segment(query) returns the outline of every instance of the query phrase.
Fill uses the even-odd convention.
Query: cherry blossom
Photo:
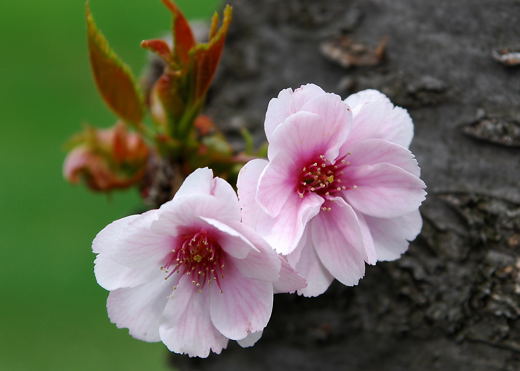
[[[409,240],[413,240],[420,230],[422,222],[418,209],[426,195],[424,182],[419,178],[420,172],[417,162],[408,148],[413,136],[413,122],[405,110],[394,106],[386,96],[374,90],[368,90],[352,95],[343,102],[339,96],[325,92],[317,86],[310,84],[295,90],[285,89],[269,103],[265,121],[266,136],[269,142],[268,160],[252,160],[242,169],[238,181],[238,190],[244,222],[254,227],[280,253],[287,256],[289,263],[309,281],[307,287],[297,292],[306,296],[318,296],[326,290],[334,278],[346,285],[356,285],[365,272],[365,263],[374,264],[379,260],[397,259],[407,248]]]
[[[236,340],[244,346],[251,346],[260,336],[270,317],[273,303],[273,293],[294,291],[305,286],[305,281],[293,271],[285,259],[278,256],[258,234],[242,223],[238,200],[235,192],[229,184],[220,178],[214,178],[211,169],[197,169],[186,179],[174,198],[157,209],[138,215],[129,216],[111,223],[98,234],[93,243],[93,249],[97,256],[95,263],[95,274],[99,285],[110,291],[107,304],[109,317],[119,328],[128,328],[133,337],[146,341],[162,341],[171,351],[206,358],[210,352],[220,353],[227,345],[229,339]]]

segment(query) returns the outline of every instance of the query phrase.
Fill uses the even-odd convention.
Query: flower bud
[[[83,180],[89,188],[95,191],[105,192],[115,189],[127,188],[140,181],[144,174],[150,149],[139,134],[128,131],[124,124],[118,123],[111,129],[98,129],[90,127],[80,134],[73,140],[74,146],[67,156],[63,170],[64,177],[71,183],[75,184]]]

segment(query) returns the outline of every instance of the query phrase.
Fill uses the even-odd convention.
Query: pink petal
[[[370,139],[356,142],[344,147],[344,152],[348,152],[352,153],[346,159],[352,164],[349,166],[356,167],[366,165],[374,165],[380,163],[388,163],[399,167],[407,171],[416,176],[420,176],[420,169],[414,156],[409,150],[399,145],[380,139]]]
[[[150,271],[147,269],[146,271],[132,270],[131,268],[121,264],[116,260],[110,256],[104,255],[100,255],[96,257],[94,271],[98,284],[107,290],[114,290],[122,288],[134,287],[144,283],[148,280]],[[157,275],[160,271],[156,271]],[[134,274],[135,271],[138,274]]]
[[[372,265],[376,264],[378,259],[376,250],[370,229],[366,221],[365,217],[362,213],[356,212],[356,214],[362,234],[364,250],[364,258],[365,262]]]
[[[309,100],[302,107],[302,111],[314,113],[320,116],[322,122],[329,126],[330,126],[328,133],[335,137],[335,140],[340,143],[344,143],[347,138],[351,129],[353,118],[349,107],[347,105],[347,108],[339,95],[329,93],[320,95]],[[337,157],[334,154],[333,157]]]
[[[281,263],[280,258],[271,247],[260,235],[250,228],[243,224],[239,224],[234,226],[246,238],[255,246],[255,250],[250,252],[244,259],[236,258],[232,258],[234,265],[240,272],[243,276],[260,280],[272,282],[278,280],[280,275]]]
[[[367,89],[358,92],[349,96],[345,99],[345,103],[351,108],[354,115],[356,115],[360,112],[364,105],[368,103],[379,102],[382,104],[391,103],[390,99],[380,91],[373,89]]]
[[[274,293],[293,293],[297,290],[304,289],[307,285],[307,281],[292,268],[284,257],[279,256],[281,263],[281,267],[279,279],[274,284]]]
[[[308,223],[314,216],[318,214],[325,199],[315,194],[310,194],[302,199],[295,195],[291,196],[283,206],[282,210],[278,216],[269,222],[265,220],[263,224],[258,226],[257,230],[279,254],[286,255],[292,252],[298,244],[305,230]]]
[[[159,333],[159,327],[162,315],[172,287],[171,283],[160,277],[145,284],[135,287],[118,289],[110,292],[107,303],[108,314],[112,322],[116,324],[118,328],[128,328],[131,335],[136,338],[145,341],[152,342],[160,340]]]
[[[267,139],[270,141],[271,135],[278,125],[284,121],[287,117],[296,112],[309,100],[314,97],[326,93],[320,88],[313,84],[308,84],[296,89],[293,93],[292,89],[285,89],[280,92],[277,98],[273,98],[269,103],[264,124]]]
[[[200,293],[193,289],[193,284],[184,276],[168,301],[164,311],[163,320],[159,329],[160,338],[172,352],[187,354],[191,357],[207,357],[211,351],[219,354],[227,345],[228,340],[215,329],[210,319],[210,309],[209,296],[207,292]]]
[[[156,211],[152,210],[144,214],[127,217],[112,223],[99,232],[93,243],[93,250],[98,253],[95,262],[95,273],[98,283],[107,290],[113,290],[126,287],[134,287],[162,274],[160,268],[162,261],[171,248],[171,241],[168,236],[152,233],[151,226],[157,216]]]
[[[205,225],[198,216],[215,217],[218,215],[218,211],[221,204],[217,199],[209,195],[186,195],[182,197],[177,197],[170,201],[163,204],[158,211],[157,219],[152,224],[152,229],[155,233],[162,234],[166,234],[174,237],[181,233],[182,228],[200,226]]]
[[[339,149],[344,143],[349,130],[348,119],[349,115],[347,108],[344,104],[340,104],[341,108],[337,105],[332,112],[326,111],[327,115],[324,117],[314,113],[302,111],[296,113],[290,116],[281,124],[277,128],[272,136],[268,150],[268,158],[272,163],[276,158],[294,162],[299,166],[318,157],[320,155],[324,155],[330,160],[334,160],[338,155]],[[337,120],[325,121],[336,114]],[[339,103],[335,101],[331,103]]]
[[[103,230],[98,233],[94,239],[92,244],[92,248],[94,253],[101,253],[105,251],[111,251],[112,249],[119,248],[120,242],[125,236],[127,231],[127,227],[131,222],[140,217],[140,215],[131,215],[115,221],[106,226]]]
[[[267,165],[267,161],[263,160],[253,160],[246,164],[242,169],[239,175],[237,184],[242,214],[243,222],[247,225],[255,229],[278,253],[287,254],[294,250],[300,239],[307,223],[310,219],[319,212],[323,199],[315,195],[310,195],[302,200],[294,194],[290,194],[288,198],[282,205],[280,214],[275,218],[270,217],[259,205],[256,201],[255,197],[258,181],[260,175]]]
[[[308,297],[313,297],[318,296],[325,292],[333,280],[333,276],[329,272],[323,265],[316,253],[310,237],[306,236],[302,240],[295,251],[290,255],[288,257],[289,263],[294,266],[297,272],[306,279],[307,285],[305,288],[298,290],[298,294]]]
[[[257,332],[251,333],[243,339],[237,341],[240,346],[244,348],[246,348],[254,346],[258,340],[262,337],[263,331],[259,331]]]
[[[258,189],[256,195],[256,200],[266,213],[271,216],[277,216],[284,205],[292,194],[296,194],[295,174],[296,168],[296,164],[289,158],[279,156],[268,163],[257,181],[258,183]]]
[[[237,196],[231,185],[223,179],[217,177],[213,178],[213,170],[206,168],[199,168],[190,174],[185,180],[175,195],[174,199],[177,199],[181,197],[199,195],[211,195],[219,199],[222,204],[226,206],[226,212],[236,219],[239,217],[240,213]]]
[[[256,202],[256,193],[257,191],[259,178],[268,163],[266,160],[260,159],[255,159],[245,164],[240,171],[237,180],[237,187],[239,200],[239,204],[241,209],[242,222],[254,229],[256,229],[258,223],[270,218]]]
[[[407,147],[409,146],[413,136],[413,123],[407,111],[399,107],[395,107],[386,96],[379,92],[374,90],[365,90],[348,97],[345,101],[351,108],[354,116],[353,123],[353,127],[348,142],[352,143],[368,139],[382,139]]]
[[[292,107],[294,112],[295,112],[305,105],[304,104],[313,98],[320,95],[327,94],[320,87],[311,83],[307,83],[309,84],[305,84],[294,90],[293,100]]]
[[[357,188],[351,189],[344,193],[347,200],[354,208],[363,213],[372,216],[386,218],[404,215],[417,209],[425,198],[426,192],[424,191],[425,185],[423,181],[417,177],[403,169],[393,165],[392,164],[381,164],[347,168],[349,182]]]
[[[225,204],[229,210],[228,212],[233,215],[233,219],[240,220],[240,209],[237,194],[231,185],[225,180],[216,176],[213,181],[212,195],[219,199],[221,203]]]
[[[314,248],[322,263],[335,278],[345,285],[350,286],[356,285],[364,275],[365,269],[364,257],[366,256],[362,231],[357,217],[354,211],[343,199],[337,198],[333,202],[329,202],[325,205],[332,210],[322,212],[311,221],[311,235]]]
[[[268,106],[264,123],[264,126],[267,140],[270,140],[271,135],[278,125],[282,122],[289,116],[293,113],[292,108],[292,97],[293,93],[292,89],[288,88],[283,90],[279,93],[277,98],[270,99]]]
[[[174,199],[162,205],[158,212],[158,216],[152,225],[152,229],[157,233],[166,234],[172,236],[176,236],[180,228],[203,226],[207,224],[200,219],[200,217],[210,218],[224,222],[235,222],[240,220],[238,201],[233,205],[223,200],[211,195],[206,195],[201,194],[197,195],[188,195]]]
[[[394,260],[400,257],[407,249],[409,245],[409,241],[413,241],[420,232],[422,227],[422,219],[419,210],[400,217],[385,219],[366,216],[365,218],[373,237],[378,259],[383,261]]]
[[[204,195],[210,195],[212,190],[213,182],[213,171],[207,167],[197,169],[190,174],[183,182],[181,186],[175,195],[176,198],[191,195],[203,194]]]
[[[233,257],[240,259],[246,258],[250,252],[258,251],[258,249],[245,237],[235,229],[217,220],[210,218],[200,217],[208,226],[217,230],[218,232],[216,236],[217,242],[225,252]]]
[[[273,284],[269,282],[247,278],[242,275],[233,265],[228,265],[224,273],[224,277],[221,281],[222,293],[216,285],[212,286],[210,308],[211,319],[215,327],[226,337],[233,340],[239,340],[244,338],[250,333],[263,330],[267,324],[272,311],[273,299]]]

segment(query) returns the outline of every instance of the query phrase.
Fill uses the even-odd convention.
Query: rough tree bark
[[[262,124],[268,101],[283,88],[314,82],[343,96],[365,88],[377,88],[388,94],[395,103],[409,109],[415,123],[416,134],[412,146],[421,166],[429,194],[421,210],[424,218],[423,231],[400,261],[379,263],[367,268],[366,276],[357,287],[345,287],[335,284],[320,298],[309,299],[292,295],[277,295],[271,322],[254,348],[242,349],[232,342],[222,354],[199,360],[171,355],[171,365],[182,370],[456,370],[520,370],[520,364],[520,142],[520,68],[502,64],[492,58],[492,49],[520,46],[520,2],[513,0],[424,0],[420,1],[402,0],[279,0],[245,1],[234,1],[235,18],[219,77],[212,92],[209,112],[240,145],[237,129],[244,125],[254,132],[259,143],[264,140]],[[387,35],[386,58],[357,46],[332,46],[324,52],[323,43],[335,39],[344,35],[372,49]],[[356,64],[372,65],[343,67],[338,63],[339,59]]]

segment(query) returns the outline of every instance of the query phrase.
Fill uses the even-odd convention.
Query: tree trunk
[[[370,266],[358,287],[344,287],[335,282],[324,295],[312,299],[289,295],[277,295],[271,320],[262,339],[251,349],[242,349],[232,342],[222,354],[199,360],[171,354],[171,364],[179,370],[386,370],[487,370],[520,370],[520,132],[520,67],[515,67],[515,54],[500,49],[520,47],[520,2],[513,0],[419,0],[286,0],[238,1],[234,2],[235,17],[220,72],[211,96],[209,112],[240,147],[238,128],[245,126],[254,132],[259,145],[265,139],[262,125],[268,101],[282,89],[312,82],[343,96],[367,88],[379,89],[388,95],[393,102],[408,109],[415,123],[415,137],[412,145],[428,187],[428,197],[421,209],[425,227],[402,259]]]

